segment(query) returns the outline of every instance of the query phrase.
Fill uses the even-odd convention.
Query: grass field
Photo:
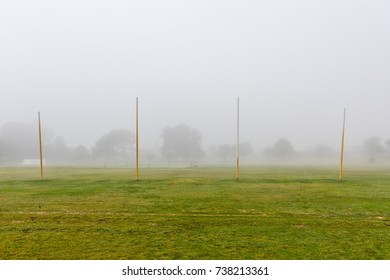
[[[0,259],[221,259],[390,259],[390,169],[372,170],[346,170],[345,181],[337,182],[337,169],[294,167],[247,167],[242,169],[240,182],[235,181],[233,168],[204,167],[189,169],[142,169],[140,181],[134,181],[134,171],[123,169],[51,168],[45,170],[46,180],[38,180],[38,170],[34,168],[0,168]]]

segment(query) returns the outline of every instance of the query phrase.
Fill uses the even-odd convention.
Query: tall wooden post
[[[339,177],[339,181],[342,181],[343,177],[343,163],[344,149],[344,145],[345,125],[346,113],[346,109],[344,108],[343,122],[342,133],[341,151],[340,156],[340,168]]]
[[[39,142],[40,160],[40,176],[42,180],[43,178],[43,159],[42,144],[42,140],[41,125],[40,112],[38,112],[38,126]]]
[[[239,96],[237,99],[237,149],[236,166],[236,179],[238,182],[239,178],[239,155],[240,151],[239,142]]]
[[[135,138],[136,142],[136,179],[138,182],[139,176],[139,148],[138,131],[138,96],[136,99],[136,140]]]

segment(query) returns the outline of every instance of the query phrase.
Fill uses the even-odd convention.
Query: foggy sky
[[[160,131],[166,126],[185,123],[201,132],[204,146],[235,143],[236,97],[240,96],[241,140],[249,142],[255,147],[270,147],[279,137],[286,137],[298,149],[324,143],[338,148],[340,142],[343,108],[347,108],[346,145],[359,145],[369,136],[379,136],[384,140],[390,138],[390,78],[390,1],[330,0],[206,1],[140,0],[136,1],[102,0],[98,1],[84,0],[50,1],[2,0],[0,6],[0,126],[7,122],[33,122],[40,110],[43,123],[57,134],[62,135],[69,145],[83,144],[91,147],[99,137],[111,130],[121,128],[135,130],[135,98],[139,96],[140,118],[140,145],[146,147],[161,145]]]

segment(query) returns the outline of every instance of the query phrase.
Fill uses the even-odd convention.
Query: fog
[[[92,150],[98,139],[110,131],[124,129],[135,133],[135,98],[139,98],[139,129],[140,149],[159,149],[162,145],[162,129],[184,123],[202,135],[202,145],[205,150],[214,145],[234,145],[236,140],[236,100],[240,97],[240,140],[249,143],[257,150],[271,147],[280,138],[287,138],[297,150],[310,149],[322,144],[336,150],[340,147],[343,109],[347,108],[346,131],[346,149],[352,150],[362,145],[367,138],[375,136],[384,141],[390,138],[390,90],[390,54],[390,1],[337,0],[258,1],[254,0],[238,1],[157,1],[80,0],[56,1],[0,1],[0,128],[8,123],[35,123],[39,110],[45,128],[62,137],[67,145],[74,147],[83,145]]]

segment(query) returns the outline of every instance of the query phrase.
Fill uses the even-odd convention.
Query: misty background
[[[44,136],[46,140],[45,154],[67,147],[64,153],[71,158],[83,153],[96,154],[97,142],[112,131],[125,131],[130,138],[135,131],[135,98],[139,98],[139,129],[140,149],[150,154],[159,152],[161,156],[164,143],[163,130],[183,124],[200,135],[199,143],[205,154],[215,154],[223,146],[233,148],[236,142],[236,99],[240,96],[240,138],[242,143],[250,143],[254,153],[263,157],[272,156],[272,149],[282,138],[288,141],[296,152],[326,150],[333,155],[338,153],[341,140],[343,109],[347,109],[346,132],[346,149],[348,153],[359,152],[371,158],[368,145],[379,154],[387,154],[390,148],[386,142],[390,137],[390,93],[390,53],[390,2],[383,0],[257,1],[253,0],[235,1],[162,1],[152,0],[126,1],[84,0],[52,1],[2,0],[0,5],[0,154],[11,150],[4,143],[17,141],[8,138],[14,135],[24,141],[14,147],[20,158],[37,158],[38,152],[31,152],[37,141],[37,111],[41,112]],[[127,149],[129,159],[132,149],[131,144],[120,149]],[[20,148],[31,145],[31,150],[24,152]],[[53,158],[60,152],[52,152]]]

